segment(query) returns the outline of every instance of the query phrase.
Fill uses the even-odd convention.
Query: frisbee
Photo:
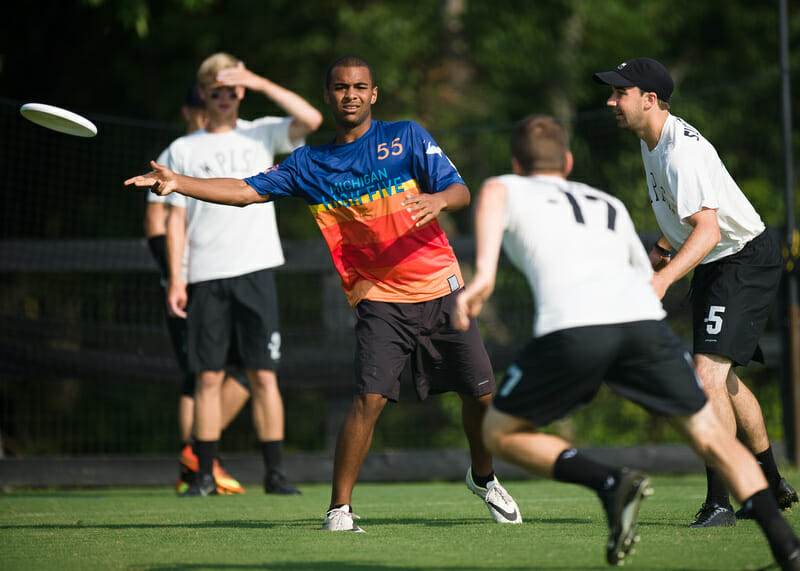
[[[97,133],[97,127],[89,120],[82,116],[62,108],[50,105],[37,103],[26,103],[20,109],[21,115],[31,122],[55,131],[79,137],[94,137]]]

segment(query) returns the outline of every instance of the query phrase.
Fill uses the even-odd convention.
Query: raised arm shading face
[[[241,87],[261,93],[271,100],[286,113],[293,118],[289,131],[290,140],[295,141],[318,129],[323,119],[321,113],[303,98],[299,95],[245,68],[244,64],[240,63],[238,67],[222,69],[217,75],[217,81],[222,85],[234,87]]]
[[[163,196],[175,192],[194,198],[208,202],[237,206],[245,206],[249,204],[269,201],[270,194],[260,194],[241,179],[224,178],[201,179],[177,174],[168,168],[151,161],[152,171],[128,179],[123,183],[127,186],[134,186],[142,188],[147,188],[159,195]]]

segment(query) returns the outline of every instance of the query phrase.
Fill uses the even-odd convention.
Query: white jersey
[[[558,330],[569,328],[647,320],[662,320],[666,314],[650,283],[653,271],[646,252],[623,203],[617,199],[589,186],[557,177],[504,175],[495,179],[507,188],[507,199],[504,221],[503,248],[507,255],[526,277],[533,293],[535,308],[533,335],[539,337]]]
[[[653,151],[649,150],[645,142],[641,140],[641,152],[648,184],[651,204],[661,231],[674,248],[680,249],[693,229],[686,218],[698,212],[704,207],[716,210],[721,236],[721,240],[701,263],[709,263],[740,251],[748,242],[764,231],[765,226],[758,214],[728,172],[713,146],[693,127],[681,119],[670,114],[664,124],[658,144]]]
[[[213,204],[174,193],[168,196],[168,203],[173,206],[186,208],[186,230],[185,263],[188,269],[187,283],[238,276],[284,264],[284,258],[280,242],[273,202],[258,203],[242,207]],[[200,130],[176,140],[169,146],[166,166],[178,173],[199,178],[231,177],[243,178],[257,174],[274,165],[275,153],[288,153],[303,144],[302,140],[294,142],[289,141],[289,128],[292,118],[265,117],[254,121],[239,120],[235,129],[221,133],[210,133]]]

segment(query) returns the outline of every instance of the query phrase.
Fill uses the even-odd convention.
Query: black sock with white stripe
[[[574,448],[570,448],[559,455],[553,467],[553,478],[558,481],[577,484],[587,487],[599,493],[612,489],[617,480],[619,470],[591,459]]]

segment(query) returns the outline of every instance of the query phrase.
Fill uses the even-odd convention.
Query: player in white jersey
[[[275,372],[281,356],[275,286],[271,269],[284,263],[273,204],[258,204],[248,208],[216,205],[175,194],[168,201],[171,207],[167,225],[167,251],[170,275],[167,302],[171,313],[187,318],[187,347],[189,368],[197,375],[194,449],[198,460],[198,477],[183,495],[194,496],[217,493],[212,467],[222,428],[221,391],[232,346],[237,349],[233,358],[245,369],[250,384],[253,421],[266,466],[265,487],[266,493],[299,494],[287,479],[282,466],[282,444],[284,433],[283,406]],[[273,165],[275,153],[287,153],[303,143],[304,136],[321,125],[322,114],[298,95],[246,69],[242,62],[228,54],[218,52],[203,61],[196,76],[208,115],[206,127],[173,142],[167,150],[166,164],[177,172],[202,178],[254,175]],[[288,117],[265,117],[249,122],[238,118],[239,105],[247,89],[264,94],[287,113]]]
[[[608,518],[607,562],[620,565],[636,540],[636,525],[640,503],[650,490],[649,477],[635,470],[617,469],[591,459],[557,436],[540,432],[540,428],[590,402],[604,381],[611,390],[655,413],[665,415],[707,463],[712,464],[727,481],[737,499],[748,507],[766,535],[774,556],[783,569],[800,569],[800,542],[780,514],[778,506],[753,456],[717,419],[704,394],[686,351],[664,323],[665,312],[649,281],[654,273],[623,203],[599,190],[565,180],[573,165],[565,129],[553,117],[530,116],[518,124],[511,139],[513,174],[490,179],[483,184],[476,210],[476,273],[457,299],[456,326],[465,328],[493,292],[501,243],[509,257],[527,277],[537,304],[533,337],[509,367],[483,423],[484,440],[492,454],[541,476],[586,486],[598,494]],[[586,256],[587,249],[602,256]]]
[[[675,84],[664,66],[651,58],[637,58],[620,64],[615,70],[593,74],[594,80],[612,86],[612,93],[607,102],[615,114],[618,126],[632,131],[639,137],[651,204],[662,233],[648,255],[656,271],[652,282],[660,298],[673,283],[693,271],[692,283],[693,343],[694,362],[716,414],[730,434],[737,434],[757,458],[781,508],[787,509],[799,500],[796,492],[779,473],[769,442],[761,408],[752,392],[741,382],[733,367],[748,364],[750,360],[764,361],[758,342],[769,316],[780,282],[782,263],[778,244],[765,230],[765,225],[726,169],[712,145],[694,127],[669,112],[669,100]],[[750,518],[747,509],[734,514],[724,482],[718,474],[707,468],[708,489],[706,499],[690,527],[736,526],[737,518]]]

